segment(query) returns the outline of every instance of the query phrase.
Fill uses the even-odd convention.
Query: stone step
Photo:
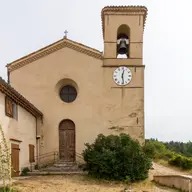
[[[60,166],[73,166],[77,164],[76,162],[69,162],[63,161],[59,161],[57,162],[53,165]]]
[[[77,162],[64,161],[60,160],[56,162],[58,163],[62,163],[73,164]]]
[[[42,168],[41,171],[75,171],[82,170],[76,167],[55,167],[51,166],[53,167]]]
[[[37,171],[33,172],[28,172],[28,175],[32,176],[47,175],[87,175],[87,172],[80,171],[68,172],[64,171],[56,172],[49,171],[51,172],[47,171]]]
[[[60,162],[62,161],[58,162],[54,164],[51,166],[49,166],[45,168],[41,168],[40,170],[42,171],[46,171],[59,172],[65,171],[68,172],[73,171],[71,172],[77,171],[81,171],[83,170],[79,168],[77,164],[78,163],[70,162]]]
[[[57,167],[78,167],[78,165],[77,164],[73,164],[61,163],[56,163],[52,166]]]
[[[52,165],[48,166],[49,167],[41,168],[40,171],[43,172],[78,172],[80,171],[81,173],[82,169],[81,170],[76,162],[71,162],[61,161],[61,160],[57,162]]]

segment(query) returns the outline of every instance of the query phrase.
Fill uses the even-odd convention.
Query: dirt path
[[[181,169],[176,168],[172,168],[158,164],[153,162],[153,167],[154,169],[149,171],[149,179],[151,180],[153,179],[153,175],[158,175],[175,174],[179,175],[177,174],[181,175],[179,174],[184,175],[192,175],[189,172],[180,170]]]

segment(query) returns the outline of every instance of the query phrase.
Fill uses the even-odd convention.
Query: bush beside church
[[[86,163],[86,169],[88,172],[88,174],[96,178],[99,178],[113,180],[126,180],[128,179],[133,182],[134,181],[146,179],[148,176],[148,170],[152,167],[152,162],[150,158],[144,153],[142,148],[138,142],[133,140],[126,134],[120,134],[120,136],[111,135],[107,136],[101,134],[97,136],[97,138],[93,144],[85,143],[86,148],[83,152],[83,156]]]

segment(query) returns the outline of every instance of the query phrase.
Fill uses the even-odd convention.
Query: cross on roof
[[[64,38],[67,38],[68,31],[66,30],[64,31],[65,35]]]

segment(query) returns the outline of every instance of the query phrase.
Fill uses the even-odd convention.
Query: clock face
[[[118,85],[127,85],[129,82],[130,84],[130,82],[132,78],[132,74],[129,68],[122,66],[120,67],[119,67],[116,69],[115,70],[113,74],[113,78],[115,83]]]

